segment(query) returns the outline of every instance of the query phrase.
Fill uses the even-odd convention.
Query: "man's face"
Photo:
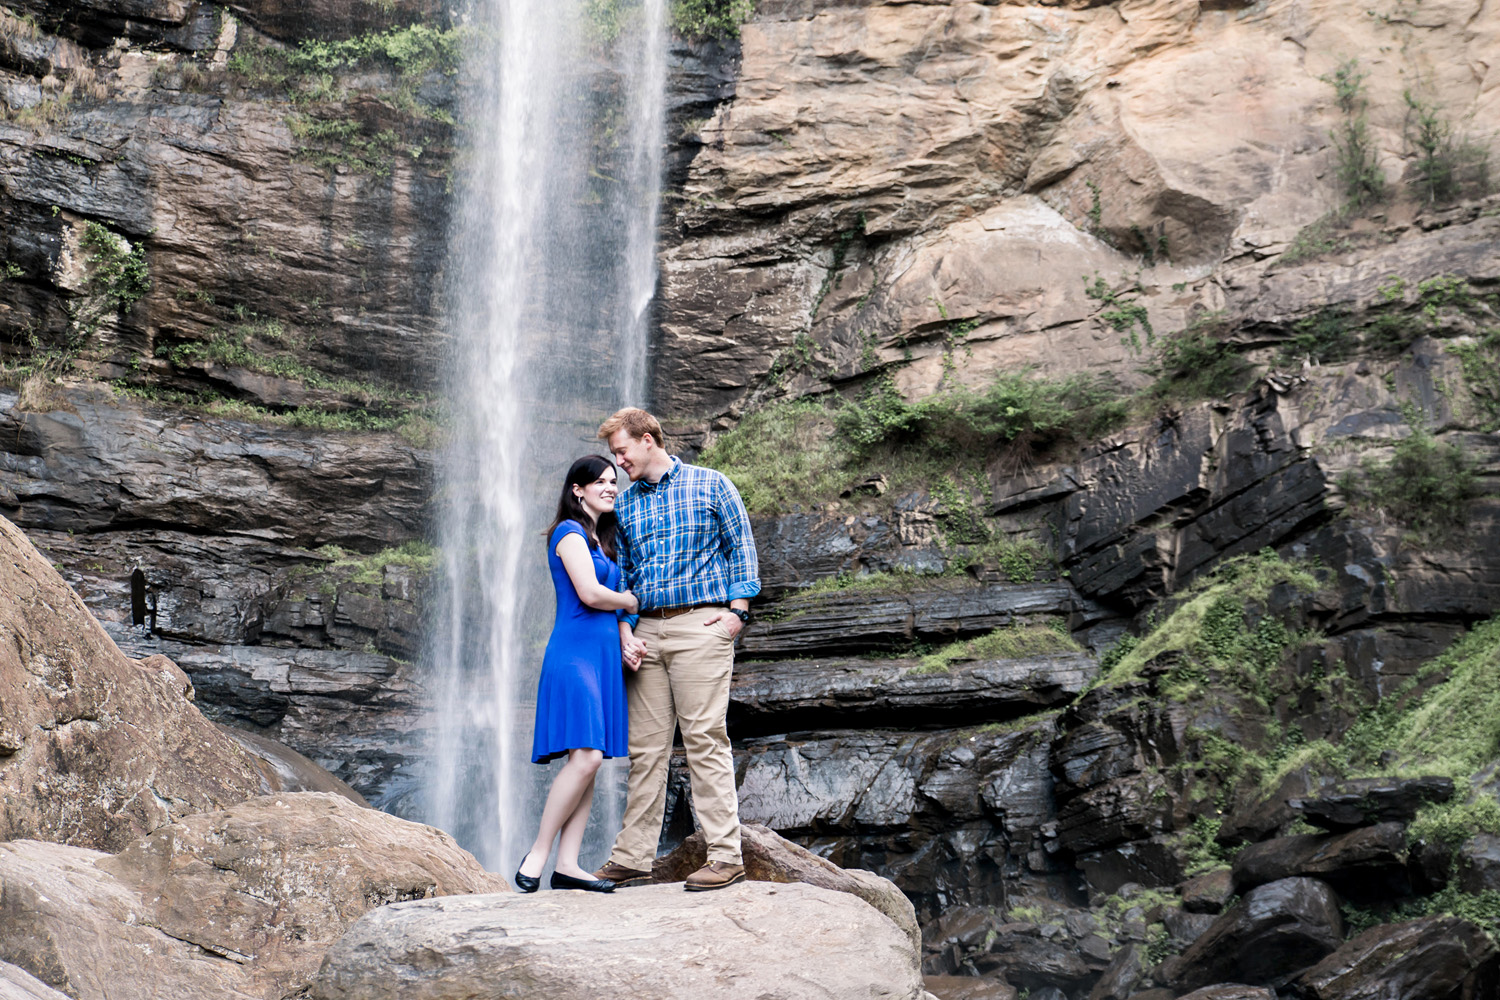
[[[632,481],[638,481],[646,475],[647,466],[650,459],[652,440],[649,434],[638,439],[631,436],[628,430],[621,428],[609,437],[608,445],[616,463],[629,477]]]

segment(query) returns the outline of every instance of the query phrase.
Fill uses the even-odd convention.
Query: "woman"
[[[554,777],[534,843],[521,862],[514,881],[521,892],[535,892],[555,836],[558,840],[558,853],[551,888],[609,892],[615,883],[597,879],[579,865],[578,855],[589,816],[596,772],[605,757],[627,756],[628,718],[623,686],[621,645],[615,610],[637,611],[635,596],[616,591],[621,571],[614,560],[616,472],[608,458],[588,455],[574,462],[567,474],[548,541],[548,559],[557,599],[557,616],[545,652],[538,690],[532,759],[541,765],[566,754],[568,763]]]

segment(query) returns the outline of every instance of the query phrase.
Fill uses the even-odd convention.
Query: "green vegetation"
[[[288,125],[298,142],[293,152],[293,158],[330,171],[341,168],[378,177],[390,176],[399,153],[406,152],[414,160],[420,158],[424,149],[423,142],[407,142],[393,129],[374,130],[366,124],[351,118],[324,118],[295,112],[287,118]]]
[[[798,508],[812,501],[837,496],[850,477],[843,472],[849,453],[832,434],[833,424],[829,409],[819,401],[804,399],[774,404],[747,414],[734,430],[720,435],[698,458],[704,464],[725,472],[733,480],[750,512],[766,512]]]
[[[1457,357],[1471,398],[1479,411],[1478,430],[1485,432],[1500,430],[1500,329],[1494,329],[1479,337],[1445,345],[1447,350]]]
[[[1473,463],[1456,443],[1441,444],[1420,426],[1414,426],[1409,436],[1397,442],[1393,457],[1385,462],[1366,460],[1361,467],[1361,474],[1347,473],[1340,479],[1340,486],[1355,508],[1380,510],[1397,522],[1411,529],[1420,540],[1441,541],[1450,537],[1467,523],[1468,503],[1477,494],[1476,477]]]
[[[909,673],[924,674],[950,671],[952,664],[979,660],[1018,659],[1067,652],[1079,652],[1083,648],[1066,632],[1066,622],[1052,624],[1016,623],[973,639],[959,641],[945,646],[923,657]]]
[[[944,454],[1005,446],[1012,451],[1028,453],[1070,440],[1090,440],[1124,423],[1125,409],[1102,379],[1081,375],[1060,379],[1039,379],[1021,372],[1003,374],[980,391],[959,385],[912,404],[906,401],[888,376],[875,380],[858,400],[848,402],[835,414],[836,427],[858,453],[866,453],[894,439],[920,443],[927,449]]]
[[[1178,851],[1184,862],[1184,877],[1190,877],[1229,867],[1240,848],[1224,846],[1216,839],[1223,821],[1219,818],[1206,815],[1198,815],[1190,826],[1176,834],[1175,838]]]
[[[1273,589],[1284,585],[1306,594],[1318,590],[1318,581],[1307,568],[1284,560],[1269,550],[1224,561],[1215,571],[1186,590],[1171,615],[1134,643],[1122,643],[1123,652],[1110,658],[1109,670],[1101,669],[1100,684],[1121,683],[1139,677],[1145,665],[1159,657],[1174,664],[1163,677],[1162,693],[1173,700],[1185,699],[1208,690],[1210,682],[1233,685],[1264,704],[1274,692],[1277,681],[1273,676],[1287,650],[1299,647],[1315,637],[1293,632],[1275,616],[1251,614],[1252,610],[1264,605]]]
[[[1339,234],[1339,213],[1330,213],[1304,227],[1298,232],[1289,246],[1276,261],[1276,265],[1290,265],[1330,253],[1348,251],[1354,246],[1348,237]]]
[[[423,574],[432,572],[436,565],[440,550],[425,541],[414,540],[368,555],[349,552],[337,546],[329,545],[316,550],[317,554],[329,560],[328,564],[311,570],[320,573],[337,571],[339,575],[356,584],[378,584],[383,581],[385,566],[399,565]]]
[[[291,48],[270,44],[248,44],[237,47],[229,58],[228,69],[248,85],[285,88],[296,96],[326,98],[330,96],[325,78],[341,70],[384,67],[394,70],[405,86],[412,87],[431,71],[453,76],[459,69],[468,32],[465,28],[437,29],[421,23],[341,40],[308,39]]]
[[[1402,93],[1408,112],[1406,122],[1406,140],[1417,156],[1414,171],[1416,189],[1423,201],[1430,203],[1450,202],[1462,196],[1483,195],[1488,187],[1488,162],[1486,148],[1457,134],[1452,122],[1445,117],[1437,105],[1407,89]]]
[[[673,28],[679,35],[691,39],[723,39],[738,38],[741,25],[754,14],[754,0],[673,0],[670,11],[670,21]]]
[[[1164,337],[1159,345],[1156,362],[1143,370],[1156,380],[1142,393],[1145,399],[1158,403],[1179,403],[1231,395],[1247,388],[1254,375],[1254,367],[1237,352],[1227,338],[1227,326],[1221,314],[1216,313],[1196,318],[1187,329]]]
[[[117,380],[110,385],[117,393],[153,403],[174,406],[213,417],[262,424],[330,432],[395,432],[415,447],[433,448],[440,438],[442,425],[438,415],[428,410],[383,414],[361,409],[337,409],[312,406],[275,410],[241,400],[229,399],[211,391],[187,392],[131,384],[124,380]]]
[[[1356,59],[1349,59],[1338,67],[1332,76],[1322,78],[1334,88],[1336,101],[1344,120],[1330,135],[1337,154],[1337,173],[1345,199],[1344,211],[1358,211],[1383,201],[1386,192],[1383,174],[1379,168],[1374,139],[1369,129],[1366,111],[1367,102],[1363,82],[1366,76]]]
[[[88,283],[91,291],[105,300],[112,309],[127,310],[147,293],[151,285],[143,241],[131,248],[124,239],[96,222],[87,222],[80,244],[88,260]]]
[[[1085,295],[1101,303],[1099,318],[1122,335],[1122,342],[1138,354],[1153,342],[1154,332],[1145,306],[1132,296],[1132,291],[1121,292],[1114,291],[1101,276],[1095,275],[1093,282],[1085,281]],[[1138,282],[1134,287],[1133,293],[1142,291]],[[1141,338],[1144,334],[1144,346]]]

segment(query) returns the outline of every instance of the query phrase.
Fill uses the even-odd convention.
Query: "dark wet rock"
[[[1287,804],[1290,799],[1299,795],[1310,794],[1319,780],[1306,767],[1293,771],[1282,778],[1275,789],[1265,794],[1245,796],[1221,823],[1216,839],[1223,845],[1229,846],[1264,840],[1278,830],[1292,823],[1298,815]]]
[[[1029,616],[1070,616],[1075,608],[1075,592],[1067,582],[981,585],[950,578],[903,581],[899,590],[883,590],[873,586],[789,596],[765,609],[740,641],[744,656],[763,659],[780,656],[854,653],[907,647],[917,641],[944,642],[987,632]]]
[[[1042,830],[1052,819],[1052,779],[1046,763],[1054,719],[1043,717],[1001,729],[983,727],[952,732],[826,732],[735,741],[741,820],[765,825],[809,847],[841,867],[879,870],[912,898],[924,923],[951,906],[996,906],[1006,901],[1006,887],[1034,881],[1059,888],[1072,881],[1044,845]],[[675,761],[669,788],[667,828],[691,832],[690,798],[684,769]]]
[[[1332,952],[1343,940],[1343,923],[1336,893],[1325,883],[1312,878],[1288,878],[1252,889],[1235,905],[1218,918],[1210,929],[1176,958],[1169,959],[1157,969],[1156,977],[1183,993],[1216,983],[1234,982],[1279,987],[1292,981],[1299,973]]]
[[[1004,924],[989,945],[987,953],[974,958],[973,963],[982,974],[999,974],[1005,981],[1024,989],[1035,991],[1047,988],[1075,989],[1096,972],[1068,943],[1040,938],[1022,930],[1011,930]]]
[[[1153,887],[1173,885],[1181,879],[1183,864],[1179,849],[1169,835],[1157,834],[1144,839],[1131,841],[1100,850],[1078,855],[1075,860],[1076,866],[1083,871],[1090,887],[1107,894],[1117,892],[1121,886],[1132,883]]]
[[[1175,948],[1180,951],[1186,948],[1196,941],[1212,927],[1216,919],[1214,914],[1189,912],[1177,907],[1169,907],[1162,913],[1162,921]]]
[[[94,395],[69,395],[69,409],[40,413],[19,412],[16,394],[0,389],[0,435],[10,446],[0,457],[0,482],[16,500],[6,514],[21,527],[87,532],[158,525],[213,534],[240,532],[283,545],[312,547],[331,543],[370,552],[423,535],[433,483],[431,453],[412,447],[395,434],[346,435],[338,439],[212,417],[188,415]]]
[[[1180,727],[1172,722],[1170,705],[1159,710],[1147,701],[1148,685],[1139,683],[1095,688],[1059,716],[1059,735],[1051,747],[1051,769],[1057,781],[1056,845],[1082,856],[1131,841],[1144,841],[1171,828],[1171,808],[1166,768],[1176,759]],[[1118,884],[1147,872],[1163,858],[1153,857],[1149,863],[1139,855],[1127,866],[1117,854],[1106,865],[1101,854],[1098,870],[1106,880]],[[1169,864],[1159,885],[1175,883],[1180,877],[1180,868]],[[1146,854],[1158,854],[1153,847]]]
[[[916,660],[805,660],[770,663],[750,661],[736,666],[730,694],[730,726],[734,732],[785,730],[805,723],[875,725],[890,722],[910,724],[911,718],[929,718],[936,727],[951,728],[969,720],[988,721],[1069,702],[1097,675],[1097,660],[1084,653],[1061,653],[1017,659],[955,662],[946,669],[926,670]]]
[[[956,906],[946,910],[925,924],[922,930],[923,958],[924,971],[936,975],[951,975],[963,971],[966,956],[982,948],[990,932],[1000,921],[991,908],[968,906]]]
[[[1235,857],[1232,876],[1237,891],[1295,876],[1316,876],[1330,883],[1343,895],[1365,901],[1382,901],[1409,891],[1408,854],[1404,823],[1384,823],[1340,834],[1323,835],[1313,834],[1279,838],[1248,846]]]
[[[1123,445],[1076,464],[1068,474],[1089,488],[1070,494],[1064,503],[1067,521],[1063,534],[1064,563],[1074,584],[1087,596],[1140,602],[1163,594],[1221,558],[1277,544],[1322,516],[1326,475],[1296,444],[1274,393],[1267,393],[1232,415],[1228,426],[1220,427],[1208,406],[1193,407],[1154,434],[1142,433]]]
[[[1088,995],[1088,1000],[1126,1000],[1147,976],[1149,965],[1144,947],[1133,943],[1121,948]]]
[[[1276,992],[1267,988],[1225,983],[1201,988],[1183,996],[1180,1000],[1241,1000],[1276,1000]]]
[[[1459,885],[1465,892],[1478,893],[1485,891],[1500,891],[1500,837],[1490,834],[1479,834],[1465,842],[1458,852],[1457,870]]]
[[[926,975],[924,979],[924,986],[929,993],[941,1000],[1017,1000],[1018,990],[998,979],[969,976],[945,975]]]
[[[127,632],[121,635],[121,644],[136,656],[159,651],[178,660],[199,691],[204,713],[214,720],[256,733],[288,746],[329,771],[379,807],[387,807],[417,786],[425,731],[423,692],[415,665],[377,654],[350,650],[260,646],[191,646]]]
[[[1182,884],[1179,889],[1183,908],[1190,913],[1209,914],[1218,914],[1235,892],[1230,868],[1222,868],[1192,877]]]
[[[1428,803],[1449,801],[1454,794],[1454,784],[1451,778],[1434,776],[1408,779],[1392,778],[1372,778],[1344,781],[1322,789],[1314,797],[1291,799],[1288,804],[1291,809],[1300,813],[1311,824],[1336,833],[1386,822],[1410,822],[1422,806]]]
[[[1349,940],[1303,975],[1297,984],[1308,1000],[1447,1000],[1452,997],[1480,997],[1494,993],[1476,992],[1475,988],[1494,990],[1500,970],[1500,955],[1493,942],[1478,925],[1452,916],[1433,916],[1398,924],[1376,926]]]

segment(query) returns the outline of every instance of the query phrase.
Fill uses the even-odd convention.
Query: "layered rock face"
[[[1258,340],[1276,337],[1276,327],[1325,305],[1355,305],[1391,273],[1416,282],[1440,273],[1493,278],[1490,223],[1372,219],[1376,242],[1428,244],[1406,260],[1424,273],[1406,275],[1397,249],[1289,270],[1274,263],[1302,229],[1342,203],[1332,131],[1342,119],[1329,78],[1351,57],[1363,67],[1373,162],[1394,183],[1415,162],[1404,90],[1456,123],[1473,114],[1475,142],[1495,142],[1481,123],[1497,117],[1493,89],[1463,69],[1500,29],[1479,3],[1427,12],[1352,12],[1334,3],[1210,4],[1171,1],[1066,6],[958,4],[933,9],[902,4],[761,5],[743,32],[733,94],[707,119],[687,122],[702,149],[692,162],[663,259],[662,344],[654,384],[664,408],[683,417],[736,419],[746,407],[784,388],[812,392],[890,370],[906,392],[925,393],[954,378],[973,384],[1028,364],[1048,373],[1095,371],[1138,385],[1139,338],[1185,326],[1195,310],[1223,311],[1231,322],[1256,324]],[[1121,328],[1118,299],[1135,301],[1151,324]]]

